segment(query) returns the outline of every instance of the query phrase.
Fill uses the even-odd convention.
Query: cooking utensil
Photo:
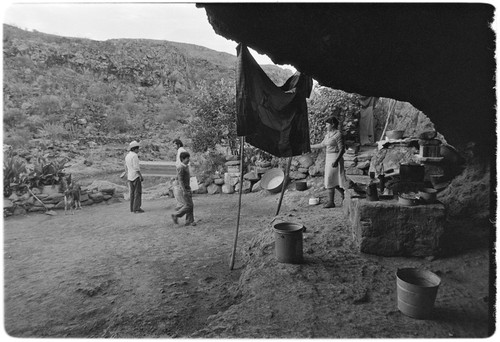
[[[400,163],[400,169],[399,174],[400,172],[401,181],[411,182],[415,182],[417,183],[422,182],[424,181],[425,173],[425,169],[423,165],[415,163]]]
[[[312,197],[314,198],[309,198],[309,205],[315,205],[319,204],[319,198]]]
[[[391,130],[386,132],[386,136],[388,140],[397,140],[402,139],[405,131],[403,130]]]

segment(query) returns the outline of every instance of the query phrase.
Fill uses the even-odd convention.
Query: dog
[[[71,214],[74,214],[74,210],[81,209],[81,186],[75,182],[73,182],[71,178],[71,174],[68,176],[63,178],[61,183],[64,196],[65,210],[65,216],[68,210],[71,210]]]

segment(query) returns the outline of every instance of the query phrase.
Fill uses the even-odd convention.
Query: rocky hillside
[[[3,50],[4,62],[4,123],[7,131],[6,138],[22,135],[23,140],[33,132],[34,137],[41,132],[49,133],[55,130],[57,125],[65,125],[66,130],[72,131],[77,130],[85,134],[100,135],[107,134],[111,137],[116,137],[115,132],[140,137],[146,133],[165,132],[185,123],[190,114],[189,101],[200,82],[211,83],[222,79],[230,81],[235,79],[236,57],[226,53],[214,51],[200,46],[156,40],[136,39],[116,39],[104,41],[66,37],[26,31],[4,24]],[[263,67],[277,84],[282,83],[292,72],[273,65]]]

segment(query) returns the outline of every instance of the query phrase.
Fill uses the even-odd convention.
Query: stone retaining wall
[[[31,212],[45,212],[51,210],[65,209],[64,195],[60,190],[58,185],[54,186],[48,186],[31,189],[32,195],[29,191],[21,195],[14,193],[8,198],[4,198],[4,217],[15,215],[22,215]],[[93,187],[91,186],[81,190],[81,207],[102,203],[120,202],[123,197],[123,191],[117,191],[117,188],[111,187]]]

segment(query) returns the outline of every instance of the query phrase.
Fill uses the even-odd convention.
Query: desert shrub
[[[24,122],[26,116],[24,112],[21,109],[17,108],[9,108],[4,111],[3,122],[6,128],[12,128]]]
[[[13,191],[17,189],[24,181],[27,173],[26,166],[25,162],[23,160],[9,152],[4,156],[3,167],[3,180],[4,188],[3,190],[5,198],[11,195]]]
[[[39,134],[41,137],[49,139],[54,141],[59,140],[66,139],[69,135],[69,133],[65,127],[64,124],[60,123],[47,123],[43,125],[43,127],[39,129]]]
[[[14,149],[20,148],[26,146],[31,139],[33,134],[26,128],[18,128],[11,130],[8,135],[4,136],[4,144],[10,145]]]
[[[31,132],[38,132],[43,126],[45,122],[43,118],[39,115],[29,115],[31,116],[27,116],[25,120],[23,126]]]
[[[38,114],[42,116],[50,123],[54,123],[60,120],[60,115],[62,108],[61,100],[58,96],[52,95],[43,95],[38,99],[35,107],[37,108],[34,114]]]
[[[108,130],[109,131],[113,132],[124,133],[128,131],[132,128],[132,126],[124,115],[122,115],[115,111],[107,114],[105,125]]]
[[[63,125],[67,133],[67,135],[66,137],[71,140],[75,140],[79,137],[81,130],[78,125],[67,123]]]
[[[149,87],[145,89],[145,96],[149,97],[155,100],[157,100],[161,99],[161,98],[165,92],[165,90],[163,86],[161,85],[154,87]]]
[[[104,160],[102,159],[106,157],[106,148],[101,145],[97,145],[88,149],[84,156],[86,161],[91,163],[92,164]]]
[[[156,121],[162,123],[169,123],[176,120],[178,117],[182,119],[184,111],[181,107],[180,104],[175,102],[170,102],[168,99],[167,101],[159,105],[159,112],[156,117]]]

